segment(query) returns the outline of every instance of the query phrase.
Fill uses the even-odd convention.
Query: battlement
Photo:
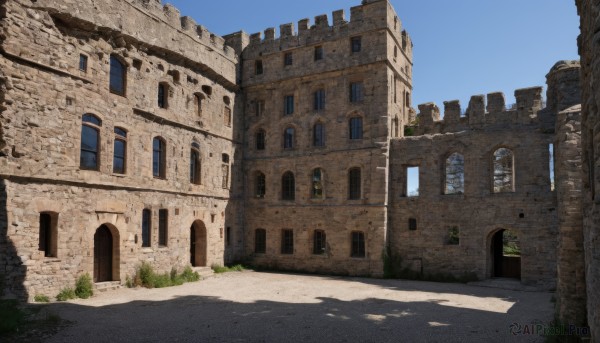
[[[299,20],[296,25],[292,23],[285,23],[279,26],[279,36],[276,36],[276,28],[270,27],[261,32],[250,34],[248,50],[259,50],[263,53],[278,52],[282,49],[328,40],[332,40],[358,34],[371,30],[388,28],[396,33],[403,50],[412,49],[412,43],[408,34],[402,27],[391,6],[387,0],[363,0],[361,5],[350,8],[350,17],[348,21],[345,9],[333,11],[330,18],[327,14],[316,15],[312,22],[307,18]]]
[[[518,124],[516,125],[538,123],[538,112],[543,108],[542,87],[533,87],[515,90],[516,103],[507,109],[505,95],[501,92],[495,92],[484,95],[478,95],[472,96],[464,113],[463,114],[459,100],[444,101],[444,117],[440,120],[440,108],[432,102],[419,105],[418,126],[415,131],[416,135],[455,132],[471,129],[483,128],[491,126]]]

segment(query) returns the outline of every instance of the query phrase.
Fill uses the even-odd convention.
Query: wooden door
[[[109,228],[104,225],[102,225],[96,232],[94,236],[94,281],[99,282],[112,281],[112,271],[113,249],[113,244],[112,235]]]

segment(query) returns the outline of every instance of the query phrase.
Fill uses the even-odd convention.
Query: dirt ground
[[[529,324],[547,324],[553,317],[552,293],[524,292],[457,284],[432,283],[411,281],[328,277],[254,272],[246,271],[219,275],[202,281],[164,289],[122,289],[96,295],[90,299],[45,305],[47,310],[72,323],[52,337],[43,340],[49,342],[320,342],[542,342],[544,338],[528,332]]]

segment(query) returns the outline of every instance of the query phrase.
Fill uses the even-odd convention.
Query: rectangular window
[[[127,137],[127,133],[125,130],[118,128],[114,128],[115,138],[114,142],[113,161],[113,173],[120,174],[125,174],[126,166],[126,151],[127,143],[126,144]]]
[[[419,167],[417,166],[415,167],[407,167],[406,170],[406,193],[405,193],[407,197],[415,197],[419,196]]]
[[[350,102],[354,103],[361,102],[364,100],[363,89],[363,83],[361,82],[350,83]]]
[[[361,51],[361,37],[359,36],[355,37],[352,37],[351,40],[351,49],[352,53],[356,53]]]
[[[223,164],[222,167],[222,188],[224,189],[228,189],[229,187],[229,165],[227,164]]]
[[[265,103],[263,100],[257,100],[255,103],[255,112],[256,116],[262,116],[263,114]]]
[[[142,247],[150,247],[151,245],[151,210],[149,209],[144,209],[142,215]]]
[[[282,232],[281,253],[282,254],[293,254],[294,252],[293,230],[289,229],[283,229]]]
[[[553,144],[549,144],[549,167],[550,185],[551,191],[555,191],[555,182],[554,163],[554,148]]]
[[[86,55],[80,54],[79,63],[79,69],[84,72],[87,72],[88,64],[88,58]]]
[[[255,74],[258,75],[259,75],[263,74],[263,64],[262,60],[256,60],[255,63]]]
[[[325,253],[326,249],[326,236],[324,231],[320,230],[315,230],[313,236],[313,254],[317,255],[321,255]]]
[[[349,119],[349,139],[354,140],[358,140],[363,138],[363,131],[362,118],[360,117],[354,117]]]
[[[365,237],[363,232],[352,232],[351,253],[351,257],[358,258],[364,258],[365,256]]]
[[[324,110],[325,108],[325,91],[322,89],[318,90],[314,93],[314,102],[313,107],[315,111]]]
[[[314,61],[322,60],[323,58],[323,47],[321,46],[316,46],[314,52]]]
[[[320,123],[318,123],[314,125],[313,130],[313,146],[317,147],[321,147],[325,146],[325,132],[324,125]]]
[[[287,115],[292,115],[294,112],[294,96],[292,95],[288,95],[284,97],[284,114]]]
[[[231,123],[232,119],[231,110],[229,107],[225,107],[224,110],[224,125],[228,127],[231,127]]]
[[[39,220],[39,251],[44,251],[44,257],[57,257],[57,215],[49,213],[40,213]]]
[[[255,232],[255,253],[259,253],[262,254],[266,253],[266,230],[262,229],[257,229]]]
[[[160,209],[159,212],[159,243],[158,241],[159,246],[163,246],[163,247],[168,245],[168,210],[166,209]]]
[[[409,218],[408,222],[409,230],[412,231],[416,231],[417,229],[417,220],[414,218]]]
[[[293,54],[290,52],[288,52],[284,54],[284,66],[291,66],[293,63]]]
[[[227,246],[231,246],[231,227],[226,227],[225,236],[226,247]]]
[[[349,171],[348,178],[348,186],[349,184],[348,193],[348,200],[357,200],[361,199],[361,170],[358,168],[354,168]]]

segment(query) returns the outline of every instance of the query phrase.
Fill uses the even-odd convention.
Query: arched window
[[[258,130],[255,136],[256,150],[265,150],[265,139],[266,133],[264,130],[260,129],[261,130]]]
[[[323,196],[323,174],[322,169],[318,168],[313,170],[312,177],[312,190],[311,194],[312,198],[317,199],[321,199]]]
[[[349,119],[349,139],[354,140],[362,139],[363,137],[363,125],[362,118],[360,117],[353,117]]]
[[[113,173],[120,174],[125,174],[126,170],[127,133],[127,131],[121,128],[115,127],[114,130],[115,137],[114,140],[113,163]]]
[[[261,172],[257,172],[255,178],[255,194],[256,198],[264,198],[264,197],[266,193],[266,179],[265,175]]]
[[[164,140],[160,137],[155,137],[153,140],[153,176],[157,178],[166,178],[166,144]]]
[[[348,198],[351,200],[357,200],[361,198],[361,168],[353,168],[349,170],[348,177],[349,193]]]
[[[493,193],[514,192],[514,156],[512,150],[505,148],[500,148],[494,152],[493,157]]]
[[[110,57],[110,67],[109,84],[109,88],[110,92],[115,94],[125,96],[126,78],[126,67],[116,56],[112,55]]]
[[[320,123],[316,123],[313,127],[313,146],[317,147],[321,147],[325,145],[325,129],[323,124],[319,122]]]
[[[286,200],[291,201],[295,200],[295,180],[294,175],[293,173],[288,171],[282,176],[282,200]]]
[[[193,142],[191,147],[190,154],[190,183],[199,185],[201,182],[201,163],[200,146],[197,142]]]
[[[97,117],[91,114],[84,114],[82,118],[81,144],[80,153],[80,169],[97,170],[99,169],[100,152],[100,129],[102,125],[102,121]]]
[[[169,88],[168,84],[164,83],[160,83],[158,86],[158,92],[157,96],[158,100],[158,107],[160,108],[164,108],[164,109],[168,108],[168,96]]]
[[[464,156],[458,153],[453,153],[446,159],[445,164],[445,194],[464,194]]]
[[[283,143],[284,149],[293,149],[294,147],[295,129],[290,127],[285,129],[283,139]]]

